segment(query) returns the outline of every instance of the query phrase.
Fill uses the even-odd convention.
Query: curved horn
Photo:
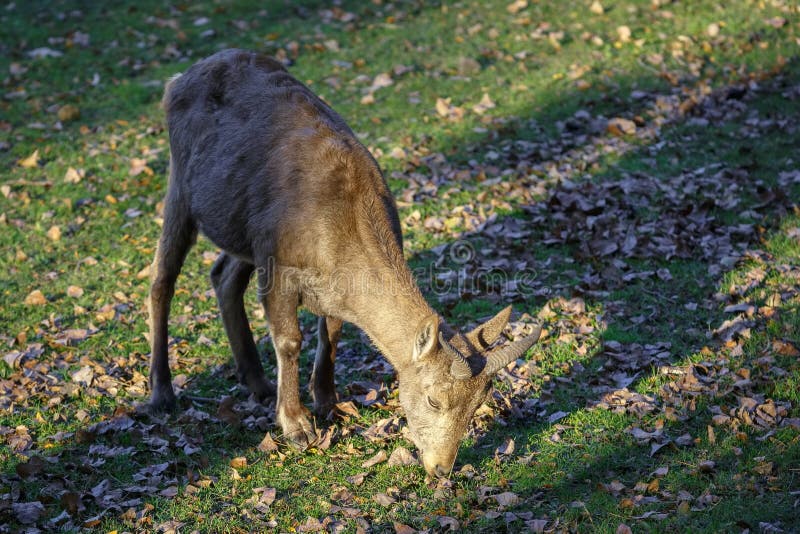
[[[487,360],[484,372],[491,376],[525,353],[539,338],[541,333],[542,328],[540,324],[539,326],[535,327],[533,333],[526,337],[516,341],[491,353],[487,356]]]
[[[452,376],[457,379],[461,380],[470,378],[473,376],[471,368],[466,357],[445,339],[441,331],[439,334],[439,340],[442,347],[447,354],[453,358],[450,370]]]

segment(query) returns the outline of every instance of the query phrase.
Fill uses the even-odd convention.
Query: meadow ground
[[[0,230],[0,435],[0,531],[298,531],[641,532],[800,532],[800,130],[800,17],[794,1],[622,1],[300,2],[65,2],[11,2],[0,8]],[[430,303],[451,323],[467,329],[511,302],[516,310],[507,336],[516,338],[537,321],[546,328],[542,341],[498,377],[492,401],[480,409],[449,481],[427,481],[404,434],[391,367],[354,327],[346,328],[337,364],[338,408],[315,447],[300,453],[286,446],[273,422],[272,406],[253,403],[238,385],[207,273],[218,251],[202,238],[185,265],[173,306],[170,353],[183,410],[160,419],[136,414],[135,405],[146,401],[148,267],[157,241],[168,160],[167,137],[159,105],[164,79],[226,46],[271,53],[340,112],[380,163],[399,203],[407,256]],[[252,291],[246,302],[268,373],[274,376],[274,361],[263,314]],[[304,312],[303,378],[310,374],[316,321]]]

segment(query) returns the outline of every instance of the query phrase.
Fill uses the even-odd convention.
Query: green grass
[[[650,1],[603,2],[605,14],[592,14],[584,3],[531,2],[516,15],[507,11],[508,1],[422,2],[341,2],[354,21],[327,17],[324,2],[195,2],[174,6],[157,0],[111,4],[67,1],[18,3],[0,14],[0,63],[5,97],[0,100],[0,227],[0,341],[5,355],[41,344],[42,353],[25,360],[25,370],[0,361],[3,396],[0,425],[8,446],[15,427],[27,426],[33,444],[22,453],[0,448],[0,532],[21,528],[9,502],[43,502],[42,528],[66,509],[62,494],[78,494],[85,506],[69,521],[102,531],[149,531],[172,519],[204,532],[297,531],[307,518],[339,520],[351,532],[364,520],[376,532],[393,532],[393,523],[437,530],[440,516],[456,517],[465,531],[523,531],[534,518],[570,531],[614,532],[622,522],[641,532],[713,532],[760,528],[761,521],[795,532],[800,436],[796,427],[759,429],[711,424],[717,406],[727,413],[738,404],[736,391],[721,391],[639,417],[593,407],[614,367],[602,345],[671,343],[665,365],[713,362],[730,371],[749,370],[752,395],[789,403],[787,418],[800,418],[800,365],[791,348],[800,345],[798,182],[780,186],[781,173],[796,172],[800,117],[797,8],[790,2],[667,3],[656,9]],[[392,387],[387,408],[360,408],[360,417],[336,422],[337,439],[329,450],[258,452],[263,430],[173,415],[163,421],[138,422],[133,430],[93,436],[86,429],[147,400],[146,277],[137,275],[152,260],[169,158],[160,102],[164,79],[219,49],[234,46],[292,57],[291,72],[334,106],[377,157],[400,203],[408,260],[420,272],[458,267],[443,246],[462,239],[480,253],[476,261],[510,258],[528,262],[537,291],[511,296],[488,290],[442,297],[424,276],[419,281],[434,307],[456,326],[472,325],[512,302],[516,311],[541,316],[548,334],[528,355],[533,370],[527,393],[513,403],[536,402],[522,417],[504,413],[465,440],[456,465],[475,467],[455,474],[449,487],[426,481],[421,467],[360,466],[379,449],[413,448],[402,436],[371,444],[358,431],[395,413],[396,392]],[[675,257],[587,253],[590,229],[561,241],[552,239],[555,227],[568,232],[586,217],[561,221],[550,194],[578,189],[638,225],[656,224],[701,206],[716,228],[753,224],[754,236],[735,243],[751,251],[749,258],[724,262],[694,250]],[[173,373],[186,375],[184,406],[214,414],[222,396],[247,397],[235,384],[228,347],[207,277],[213,245],[202,237],[186,262],[171,313]],[[721,96],[747,82],[754,88],[741,99],[720,97],[708,106],[731,112],[702,125],[703,103],[665,123],[654,138],[573,131],[568,122],[577,116],[642,118],[648,126],[660,119],[654,96],[686,98],[703,86]],[[380,359],[354,328],[346,327],[337,384],[344,399],[351,380],[394,381],[370,367]],[[105,479],[113,490],[137,484],[136,472],[162,462],[170,463],[152,490],[128,506],[106,507],[89,493]],[[741,301],[758,307],[748,336],[727,345],[710,333],[734,315],[723,309]],[[458,213],[466,209],[524,226],[519,237],[470,231]],[[114,378],[115,394],[73,386],[72,373],[96,364]],[[675,378],[647,363],[628,389],[656,397]],[[632,427],[662,430],[673,443],[653,454],[629,434]],[[21,479],[15,470],[31,454],[52,460],[33,478]],[[275,487],[277,500],[264,512],[249,501],[255,487]],[[631,178],[645,181],[653,191],[630,194],[601,188]],[[373,104],[360,103],[375,76],[391,72],[393,85],[375,91]],[[257,338],[267,333],[254,293],[246,302]],[[411,184],[433,179],[439,187],[435,194],[404,197]],[[69,347],[59,342],[66,330],[84,328],[97,333]],[[435,109],[438,97],[465,111],[458,121],[440,116]],[[56,127],[58,107],[76,105],[81,116]],[[506,509],[482,494],[515,493],[520,500]],[[64,52],[62,57],[31,59],[25,52],[44,46]],[[687,191],[685,212],[669,203],[677,182]],[[133,447],[133,451],[104,458],[90,446]],[[482,114],[471,111],[486,92],[497,106]],[[268,374],[274,376],[270,342],[259,340]],[[726,190],[702,181],[724,167]],[[517,448],[509,458],[494,455],[509,437]],[[312,341],[315,319],[303,312],[303,332]],[[570,313],[563,301],[582,297],[586,309]],[[302,377],[310,375],[313,348],[301,357]],[[384,507],[372,498],[377,493],[393,494],[398,502]],[[515,383],[499,380],[496,408]],[[39,164],[28,169],[16,163],[37,150]],[[537,155],[526,156],[517,141],[538,143]],[[24,304],[34,289],[47,298],[43,305]],[[89,47],[71,42],[77,30],[90,35]],[[442,232],[424,225],[428,217],[445,220]],[[69,168],[82,170],[77,184],[63,179]],[[359,509],[360,517],[351,519],[332,505]],[[148,168],[132,174],[132,158],[144,159]],[[537,205],[545,206],[547,217],[531,225]],[[621,276],[666,269],[671,276]],[[739,379],[729,374],[716,379],[721,389]],[[247,466],[233,471],[230,460],[246,456]],[[622,43],[617,27],[630,28],[631,41]],[[175,498],[158,495],[170,485],[179,488]],[[345,479],[369,471],[361,486]],[[353,493],[349,500],[335,494],[342,486]],[[677,446],[673,440],[687,433],[692,440]],[[403,148],[406,159],[391,157],[394,148]],[[167,440],[161,454],[154,438]],[[61,239],[47,236],[56,225]],[[597,218],[602,229],[615,223]],[[608,491],[614,480],[625,488]]]

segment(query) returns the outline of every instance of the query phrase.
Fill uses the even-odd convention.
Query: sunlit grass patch
[[[24,528],[10,504],[41,502],[40,528],[148,531],[176,521],[206,533],[309,528],[395,530],[395,523],[436,531],[454,519],[463,531],[556,529],[615,532],[622,522],[634,530],[712,532],[764,528],[797,529],[798,404],[800,331],[796,157],[799,118],[796,7],[786,3],[632,2],[596,7],[539,2],[475,2],[292,3],[267,1],[175,6],[152,0],[137,3],[23,2],[1,12],[3,88],[0,117],[0,270],[1,388],[0,531]],[[217,248],[202,237],[184,265],[170,323],[171,351],[183,392],[182,411],[116,431],[96,431],[146,400],[148,266],[155,250],[169,154],[160,101],[164,80],[200,58],[228,45],[252,48],[288,59],[291,72],[334,106],[377,157],[398,200],[408,257],[430,302],[452,325],[465,328],[513,303],[512,330],[540,321],[548,334],[498,380],[493,402],[461,449],[451,485],[426,481],[420,466],[361,465],[378,452],[414,447],[397,431],[370,441],[364,429],[397,416],[395,379],[356,328],[345,328],[336,380],[341,401],[353,401],[356,413],[333,419],[331,448],[294,452],[285,445],[265,407],[247,407],[247,392],[238,385],[208,275]],[[530,287],[511,293],[495,283],[438,291],[430,273],[484,268],[495,263],[532,274]],[[266,325],[254,288],[245,301],[269,377],[276,372]],[[620,390],[652,399],[653,411],[636,415],[626,406],[602,407],[604,395]],[[302,384],[306,384],[314,352],[315,318],[303,312]],[[668,222],[686,241],[667,253],[650,247]],[[361,405],[356,380],[383,388],[381,404]],[[475,255],[465,264],[450,256],[454,242],[470,244]],[[774,406],[780,415],[764,427],[746,423]],[[24,477],[28,457],[45,458],[41,472]],[[632,134],[608,129],[607,120],[631,120]],[[275,490],[275,500],[258,508],[258,488]],[[265,453],[257,447],[268,430],[279,446]],[[64,55],[33,59],[28,52],[43,46]],[[219,407],[224,397],[232,398],[241,422]],[[57,118],[66,104],[78,107],[80,117]],[[392,85],[371,89],[377,76],[388,75]],[[157,477],[142,471],[166,463]],[[37,151],[36,165],[19,164]],[[713,248],[730,236],[732,247]]]

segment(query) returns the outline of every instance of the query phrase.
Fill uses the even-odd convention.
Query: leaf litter
[[[534,123],[534,140],[505,138],[484,151],[487,162],[460,167],[441,154],[423,154],[424,146],[405,147],[393,154],[409,165],[399,176],[409,185],[399,195],[407,204],[446,197],[469,182],[481,182],[477,201],[449,207],[450,213],[406,218],[404,225],[447,237],[496,241],[462,266],[469,275],[487,268],[536,269],[544,275],[533,281],[533,295],[546,301],[538,317],[516,316],[506,333],[511,340],[527,333],[535,321],[546,324],[545,344],[568,344],[578,356],[593,355],[604,363],[588,374],[579,361],[542,376],[541,353],[501,371],[502,387],[479,413],[472,436],[530,418],[551,423],[559,436],[569,412],[553,409],[553,392],[561,385],[586,379],[591,391],[586,402],[595,408],[624,412],[643,421],[630,429],[631,438],[651,447],[672,443],[688,447],[694,439],[651,424],[655,417],[680,420],[708,401],[711,426],[732,430],[751,429],[761,438],[778,428],[798,425],[794,405],[763,394],[765,383],[785,374],[772,355],[797,356],[796,340],[775,340],[768,353],[746,370],[731,362],[751,333],[762,329],[777,305],[757,305],[738,300],[751,295],[774,270],[771,265],[755,269],[718,299],[733,316],[710,332],[723,349],[713,348],[702,361],[672,366],[673,348],[667,340],[649,345],[595,341],[596,330],[606,321],[639,320],[627,309],[610,319],[586,305],[635,280],[670,280],[670,270],[640,271],[633,259],[702,259],[715,277],[742,261],[761,233],[758,223],[728,224],[714,215],[714,210],[749,209],[758,222],[769,209],[785,210],[790,202],[781,191],[797,180],[797,174],[780,175],[777,187],[762,183],[745,168],[716,162],[661,178],[634,171],[596,184],[585,173],[607,153],[624,154],[637,148],[637,143],[651,143],[651,156],[672,147],[659,140],[662,129],[676,124],[715,125],[747,116],[742,133],[756,137],[782,125],[753,113],[747,102],[770,89],[747,79],[724,89],[684,85],[666,93],[641,92],[636,98],[646,106],[638,119],[633,115],[606,117],[582,109],[559,124],[555,139]],[[0,428],[4,442],[28,459],[18,464],[18,477],[42,477],[65,511],[48,524],[62,528],[98,526],[104,514],[123,515],[143,528],[154,527],[145,497],[157,493],[173,499],[189,487],[206,488],[213,480],[195,477],[176,462],[150,463],[149,459],[178,451],[192,458],[203,455],[203,425],[219,424],[261,431],[274,427],[273,408],[229,395],[213,400],[214,411],[197,402],[182,413],[177,425],[120,410],[112,415],[85,411],[85,422],[76,431],[44,437],[35,424]],[[33,341],[15,341],[2,358],[12,371],[0,384],[2,410],[12,412],[32,398],[52,409],[80,396],[93,400],[125,393],[139,400],[147,389],[142,355],[120,356],[102,364],[89,358],[83,344],[110,325],[127,324],[134,312],[122,302],[97,307],[96,326],[87,321],[78,328],[66,328],[53,318],[29,331]],[[397,410],[390,390],[382,383],[352,384],[348,399],[336,406],[341,432],[357,433],[381,449],[363,467],[412,465],[416,458],[396,441],[402,438],[402,417],[390,414],[365,429],[357,427],[359,408]],[[101,476],[103,462],[118,456],[126,457],[138,467],[128,487],[104,477],[87,491],[51,473],[38,454],[46,445],[85,444],[61,455]],[[548,264],[515,243],[540,235],[543,246],[575,246],[575,260],[586,265],[573,297],[552,296],[568,286],[544,287],[564,265]],[[554,531],[560,520],[538,519],[503,510],[521,503],[517,493],[494,487],[476,493],[476,502],[492,507],[487,514],[515,521],[519,515],[533,532]],[[498,103],[485,91],[480,101],[439,97],[430,111],[448,126],[461,122],[470,112],[488,119]],[[661,466],[642,484],[608,483],[609,491],[633,508],[649,504],[668,469]],[[718,502],[716,495],[663,494],[658,496],[675,504],[675,510],[702,510]],[[367,77],[364,94],[374,100],[400,83],[398,70]],[[10,507],[20,523],[37,524],[46,512],[43,502],[17,500]],[[451,303],[468,296],[526,295],[515,287],[486,285],[448,295]],[[127,159],[128,176],[138,178],[154,174],[155,153]],[[656,393],[640,393],[630,388],[651,368],[667,379]],[[274,488],[256,488],[252,509],[264,515],[278,499]],[[184,378],[201,368],[177,342],[170,347],[172,360],[179,361]],[[43,307],[60,299],[42,287],[29,292],[25,305]],[[330,516],[297,524],[299,532],[336,528],[337,522]],[[338,7],[325,11],[324,20],[350,25],[359,17]],[[282,462],[282,444],[267,433],[258,449]],[[384,507],[409,498],[407,491],[386,489],[375,498]],[[63,180],[76,185],[91,180],[91,171],[69,168]],[[58,57],[63,52],[45,46],[27,52],[39,62]],[[494,454],[504,461],[520,453],[509,436]],[[46,235],[54,244],[70,239],[66,226],[50,225]],[[17,163],[23,169],[39,169],[44,160],[37,150]],[[559,47],[563,36],[541,24],[534,32]],[[637,29],[619,26],[615,37],[624,44],[637,38]],[[522,206],[527,220],[497,216],[511,206]],[[332,445],[333,430],[321,431],[316,447],[324,451]],[[756,475],[768,477],[775,467],[765,459],[752,468]],[[483,67],[465,57],[458,68],[465,76]],[[524,18],[528,2],[510,2],[508,13]],[[712,459],[697,464],[697,472],[712,476],[717,466]],[[151,17],[149,24],[177,29],[177,20]],[[331,508],[331,513],[359,517],[364,513],[353,507]],[[60,105],[61,121],[77,119],[79,110]],[[391,374],[384,361],[374,359],[371,370],[384,377]],[[437,515],[441,528],[459,529],[459,520]],[[230,459],[232,469],[247,470],[247,456]],[[796,298],[796,285],[778,295],[783,302]],[[742,197],[753,192],[761,198],[756,206],[742,202]],[[123,434],[133,436],[138,448],[118,444]],[[364,483],[366,472],[346,478],[356,487]],[[661,512],[645,511],[636,519],[661,519]],[[658,208],[658,221],[647,221],[641,213]],[[75,33],[77,46],[89,46],[88,35]],[[778,30],[788,23],[778,16],[767,23]],[[322,47],[336,53],[341,45],[326,39]],[[288,44],[283,54],[296,57],[300,46]],[[706,28],[710,38],[719,38],[725,28]],[[366,370],[342,358],[347,371]],[[605,7],[594,1],[590,11],[603,15]],[[83,291],[67,290],[68,297],[79,299]],[[159,526],[176,530],[181,523],[174,521]],[[413,530],[397,521],[396,531]],[[580,65],[571,77],[580,79]]]

